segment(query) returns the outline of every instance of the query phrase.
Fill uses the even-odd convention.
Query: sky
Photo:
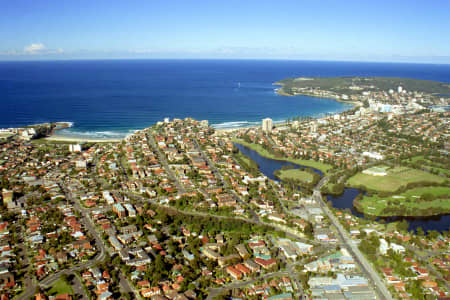
[[[99,59],[134,58],[165,58],[278,59],[372,61],[434,63],[450,64],[450,0],[423,1],[419,0],[371,0],[321,1],[307,0],[280,1],[252,0],[203,1],[191,0],[93,0],[1,0],[0,5],[0,60]]]

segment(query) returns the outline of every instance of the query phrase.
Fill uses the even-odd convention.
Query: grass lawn
[[[335,183],[327,182],[325,186],[323,187],[326,187],[329,191],[333,190],[334,186],[336,185]]]
[[[450,170],[441,168],[433,167],[432,169],[440,171],[438,172],[442,174],[444,175],[449,176],[450,176]]]
[[[72,287],[68,283],[61,279],[60,279],[54,283],[52,287],[49,291],[49,295],[66,294],[74,295],[74,293]]]
[[[290,179],[300,180],[306,182],[311,182],[313,179],[313,177],[311,173],[297,169],[291,169],[287,170],[280,170],[279,178],[280,176],[282,180],[292,178]]]
[[[67,144],[67,145],[71,144],[75,144],[75,142],[67,141],[49,140],[45,138],[39,138],[41,139],[37,139],[31,140],[31,144]]]
[[[430,161],[425,159],[423,155],[418,155],[420,156],[415,156],[410,159],[411,160],[407,159],[402,160],[402,162],[409,162],[409,161],[414,163],[415,162],[421,160],[423,160],[427,162],[431,162]]]
[[[263,156],[267,158],[286,161],[290,162],[304,166],[315,168],[325,173],[329,171],[329,170],[333,168],[331,165],[312,160],[307,160],[297,159],[285,157],[277,157],[274,155],[270,153],[260,145],[258,144],[248,143],[243,140],[239,139],[232,139],[233,142],[238,143],[251,149],[258,152],[261,156]]]
[[[404,167],[398,167],[388,170],[387,176],[376,176],[359,173],[349,179],[347,183],[351,186],[358,186],[362,185],[371,190],[379,191],[394,192],[399,188],[409,183],[415,182],[419,182],[423,181],[441,183],[445,181],[445,179],[439,176],[423,171],[415,169]]]
[[[422,187],[418,188],[414,188],[400,194],[382,198],[376,195],[370,197],[364,196],[360,202],[360,206],[366,214],[376,215],[380,215],[384,208],[391,206],[416,209],[411,211],[406,215],[413,216],[416,211],[418,216],[424,214],[420,210],[431,208],[439,208],[441,213],[448,212],[450,211],[450,196],[446,199],[437,199],[430,201],[418,201],[419,197],[425,194],[431,194],[437,196],[446,195],[450,195],[450,187]]]
[[[6,133],[0,133],[0,139],[3,138],[7,138],[13,135],[14,134],[8,133],[4,132]]]
[[[240,151],[237,155],[237,157],[243,161],[245,163],[250,166],[253,164],[251,163],[255,163],[253,161],[249,159],[246,155],[243,155]]]
[[[409,160],[405,159],[401,162],[404,162],[409,163],[407,162],[415,163],[421,160],[424,168],[436,170],[441,174],[448,176],[450,175],[450,171],[447,166],[443,163],[434,162],[428,159],[425,159],[424,155],[421,155],[413,157]]]

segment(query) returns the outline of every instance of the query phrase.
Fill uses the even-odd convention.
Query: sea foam
[[[240,121],[235,121],[231,122],[225,122],[217,124],[212,124],[211,126],[216,129],[220,129],[237,128],[243,128],[257,125],[261,122]]]
[[[86,131],[67,129],[63,129],[58,131],[55,135],[59,136],[79,138],[82,137],[82,138],[103,139],[119,139],[124,138],[129,135],[133,133],[134,133],[135,130],[121,131]]]

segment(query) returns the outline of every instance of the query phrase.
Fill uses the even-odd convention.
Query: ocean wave
[[[247,127],[254,126],[260,123],[260,122],[241,121],[235,121],[231,122],[225,122],[217,124],[213,124],[210,126],[216,129],[220,129],[237,128],[243,128]]]
[[[55,133],[56,136],[60,136],[77,138],[81,138],[104,139],[122,139],[135,132],[135,130],[129,130],[125,132],[123,131],[85,131],[65,129],[63,129],[56,132]]]
[[[70,128],[74,126],[74,122],[68,121],[58,121],[54,123],[59,124],[63,124],[67,126],[66,128]]]

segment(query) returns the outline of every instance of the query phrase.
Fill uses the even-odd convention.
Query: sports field
[[[375,176],[361,173],[361,172],[350,178],[347,182],[350,186],[364,186],[370,190],[392,192],[396,191],[397,189],[410,183],[417,182],[428,182],[441,183],[446,180],[442,177],[424,171],[405,167],[398,167],[388,170],[387,176]]]
[[[450,187],[421,187],[419,188],[414,188],[400,194],[388,197],[380,197],[376,195],[370,197],[364,196],[362,200],[359,201],[359,206],[365,214],[380,216],[381,215],[391,215],[394,213],[387,213],[382,211],[388,207],[396,207],[398,209],[395,215],[411,216],[420,216],[425,214],[424,210],[431,209],[431,208],[438,209],[437,213],[445,213],[450,211]],[[428,201],[423,199],[424,195],[428,195],[427,194],[439,197],[444,195],[444,198],[434,199]]]
[[[289,179],[300,180],[306,182],[311,182],[313,179],[313,177],[311,173],[297,169],[290,169],[288,170],[280,170],[279,176],[282,180],[285,179]]]

